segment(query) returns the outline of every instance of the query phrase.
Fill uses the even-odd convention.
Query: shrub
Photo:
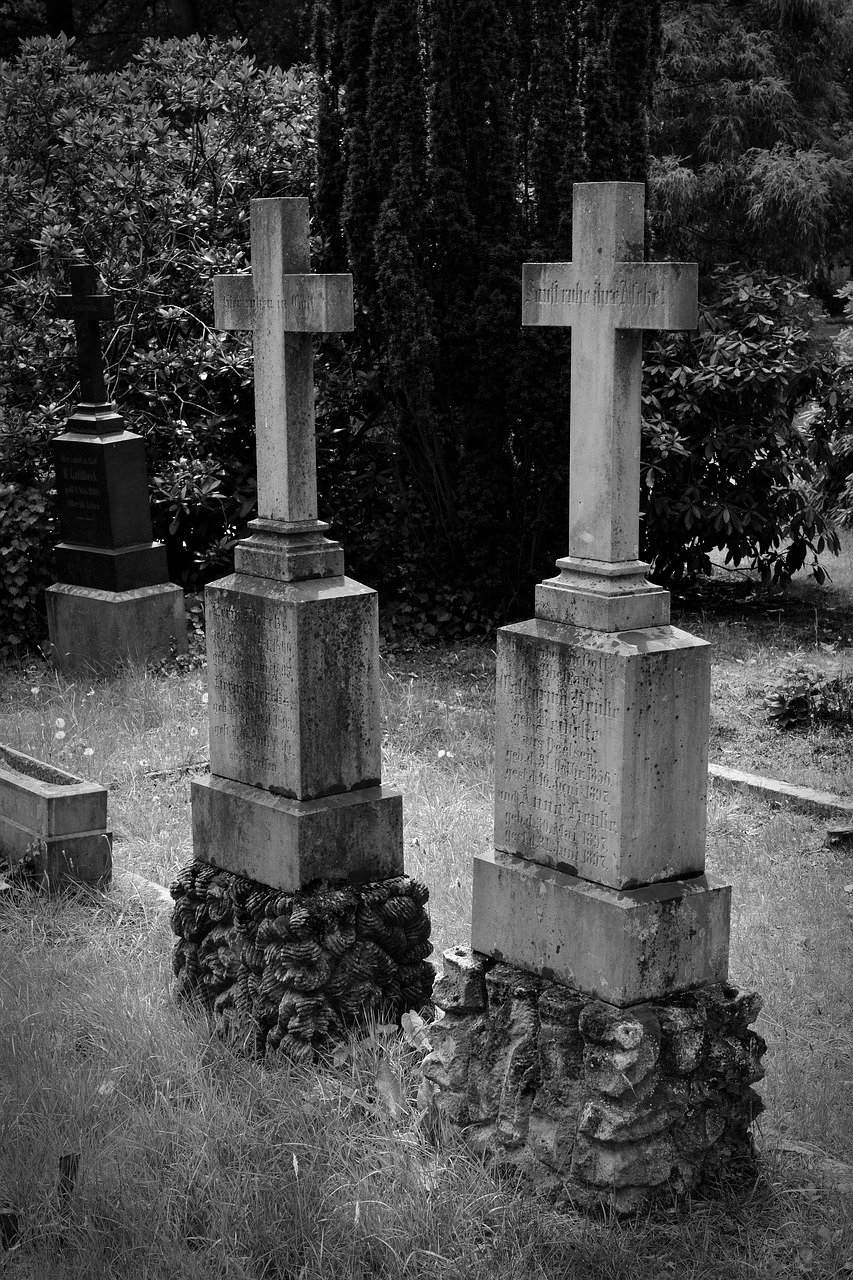
[[[38,644],[46,634],[44,590],[54,580],[52,535],[55,528],[54,503],[44,472],[46,432],[22,420],[0,419],[0,659],[20,656],[26,647]]]
[[[133,64],[120,72],[90,74],[64,39],[26,41],[14,62],[0,63],[0,251],[0,404],[9,434],[36,446],[38,464],[29,480],[4,472],[6,543],[34,539],[32,513],[49,500],[49,442],[74,406],[77,373],[72,327],[53,316],[52,294],[64,291],[67,263],[90,258],[116,302],[116,323],[106,346],[107,383],[130,429],[146,437],[151,474],[155,535],[166,540],[174,580],[191,585],[222,572],[235,537],[254,512],[254,453],[251,349],[244,335],[218,337],[212,330],[212,275],[246,268],[251,197],[309,193],[312,178],[314,86],[310,72],[258,69],[235,42],[194,39],[147,42]],[[26,600],[37,597],[48,553],[43,547],[25,584],[17,563],[8,590]],[[53,533],[39,519],[37,543]],[[0,606],[5,614],[12,606],[8,594]],[[5,618],[3,629],[21,630]]]
[[[770,720],[780,728],[812,726],[819,722],[828,722],[849,727],[853,720],[853,679],[838,672],[828,672],[795,655],[785,663],[778,679],[765,685],[764,705]]]
[[[711,572],[710,550],[726,551],[726,565],[748,563],[765,582],[783,583],[810,560],[814,575],[821,583],[826,576],[816,559],[825,549],[838,552],[838,538],[808,488],[831,455],[830,439],[842,407],[834,356],[814,340],[812,308],[803,289],[792,279],[718,268],[712,274],[696,334],[662,334],[647,346],[643,390],[643,548],[659,579],[673,583]]]

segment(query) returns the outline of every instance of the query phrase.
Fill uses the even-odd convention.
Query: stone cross
[[[697,264],[643,262],[644,214],[644,184],[621,182],[575,183],[573,197],[572,263],[526,263],[523,267],[523,325],[572,327],[571,374],[570,527],[568,560],[557,562],[562,566],[587,561],[591,570],[637,561],[639,528],[642,346],[643,329],[679,330],[697,327]]]
[[[251,274],[216,276],[214,280],[215,323],[218,328],[254,331],[254,357],[258,507],[260,519],[286,523],[293,534],[318,528],[314,417],[313,334],[353,329],[353,300],[351,275],[310,275],[307,198],[271,198],[251,201]]]
[[[79,375],[82,401],[88,404],[106,404],[107,399],[100,334],[100,322],[114,320],[114,302],[113,297],[96,292],[96,274],[93,266],[88,263],[70,266],[69,271],[71,295],[58,295],[55,299],[56,313],[61,319],[74,319],[75,327]]]

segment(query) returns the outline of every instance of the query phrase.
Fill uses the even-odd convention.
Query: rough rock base
[[[194,859],[170,886],[175,903],[171,926],[178,936],[173,956],[177,998],[200,1000],[220,1030],[237,1036],[257,1055],[276,1052],[302,1062],[328,1047],[347,1025],[368,1011],[395,1020],[407,1010],[428,1004],[435,974],[426,958],[432,951],[426,887],[404,876],[366,884],[319,882],[288,894]]]
[[[627,1213],[656,1195],[686,1192],[715,1170],[753,1159],[751,1125],[764,1106],[751,1084],[763,1077],[764,1040],[749,1028],[761,1009],[760,997],[725,984],[708,985],[668,999],[656,999],[621,1009],[461,947],[444,954],[444,975],[436,985],[432,1000],[444,1014],[430,1029],[431,1051],[423,1062],[423,1073],[434,1089],[433,1105],[450,1123],[463,1128],[473,1147],[501,1162],[521,1165],[539,1181],[585,1205],[603,1201]]]

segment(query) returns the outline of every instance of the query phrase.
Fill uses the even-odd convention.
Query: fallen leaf
[[[405,1110],[402,1084],[393,1069],[387,1057],[383,1055],[378,1068],[374,1082],[375,1087],[381,1101],[393,1119],[399,1118]]]
[[[424,1052],[430,1052],[432,1047],[428,1037],[425,1020],[413,1009],[404,1013],[401,1018],[401,1026],[405,1040],[414,1047]]]

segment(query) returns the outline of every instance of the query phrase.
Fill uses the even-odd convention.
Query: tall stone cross
[[[259,519],[285,524],[292,533],[314,531],[318,528],[314,415],[313,334],[352,330],[354,323],[351,275],[311,275],[307,198],[271,198],[251,201],[251,274],[214,276],[215,325],[220,329],[254,331],[254,360],[258,505]]]
[[[568,558],[557,562],[562,567],[582,567],[578,561],[590,562],[588,570],[610,576],[619,565],[638,564],[641,419],[642,331],[646,329],[687,330],[697,326],[697,264],[643,262],[644,220],[644,186],[640,183],[600,182],[574,184],[572,258],[570,263],[526,263],[523,267],[523,325],[572,327],[571,374],[570,529]]]
[[[61,319],[74,319],[81,395],[81,401],[91,405],[107,404],[107,397],[99,323],[114,320],[114,301],[112,296],[97,293],[95,266],[87,263],[69,267],[71,295],[59,295],[55,297],[56,313]]]

